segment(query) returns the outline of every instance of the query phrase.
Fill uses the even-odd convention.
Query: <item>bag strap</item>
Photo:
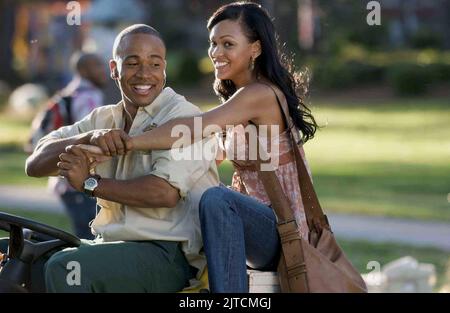
[[[308,172],[298,146],[301,142],[298,129],[295,126],[289,114],[286,100],[281,102],[275,90],[272,86],[268,85],[274,93],[282,113],[291,138],[294,152],[294,157],[297,169],[298,180],[308,226],[310,230],[314,229],[319,232],[324,228],[331,230],[329,224],[328,220],[321,207]],[[287,223],[294,220],[293,214],[290,208],[289,202],[281,187],[279,180],[274,171],[261,171],[261,162],[258,156],[257,165],[257,170],[265,189],[279,220],[279,224]],[[259,149],[261,153],[264,149]]]
[[[75,121],[73,120],[72,113],[72,108],[73,96],[65,96],[61,98],[61,101],[64,103],[67,115],[66,117],[67,119],[66,121],[68,126],[74,123]]]

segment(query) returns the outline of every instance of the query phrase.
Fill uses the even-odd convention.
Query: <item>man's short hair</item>
[[[113,47],[112,53],[113,59],[116,59],[117,53],[118,50],[122,40],[125,36],[132,34],[147,34],[155,36],[159,38],[163,43],[165,45],[164,41],[161,36],[159,32],[154,28],[148,25],[144,24],[135,24],[128,27],[123,30],[116,36]]]

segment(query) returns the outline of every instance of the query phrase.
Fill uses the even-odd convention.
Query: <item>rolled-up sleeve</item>
[[[49,140],[69,138],[70,137],[84,133],[89,131],[95,129],[94,124],[94,120],[95,116],[94,112],[92,112],[81,120],[71,125],[65,126],[51,132],[39,140],[37,146],[37,148]]]
[[[181,198],[185,198],[188,193],[199,179],[208,172],[211,166],[215,161],[215,152],[218,146],[216,137],[210,137],[189,146],[183,149],[164,150],[152,151],[152,170],[151,174],[164,179],[174,187],[178,189]]]

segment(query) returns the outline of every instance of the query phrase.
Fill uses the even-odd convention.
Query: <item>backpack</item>
[[[73,124],[71,113],[72,96],[65,96],[57,95],[50,100],[46,108],[42,111],[33,119],[30,136],[28,142],[25,147],[25,151],[31,153],[34,149],[40,139],[52,131],[64,126]]]

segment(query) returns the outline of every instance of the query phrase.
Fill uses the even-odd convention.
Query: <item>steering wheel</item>
[[[4,230],[10,233],[8,253],[8,258],[6,262],[3,262],[3,267],[0,273],[0,292],[25,292],[30,290],[31,281],[29,281],[31,264],[40,257],[46,253],[59,247],[79,247],[81,242],[79,238],[71,234],[56,228],[24,218],[10,214],[0,212],[0,229]],[[24,228],[32,230],[36,232],[50,237],[55,239],[40,242],[35,242],[25,239],[23,232]]]

